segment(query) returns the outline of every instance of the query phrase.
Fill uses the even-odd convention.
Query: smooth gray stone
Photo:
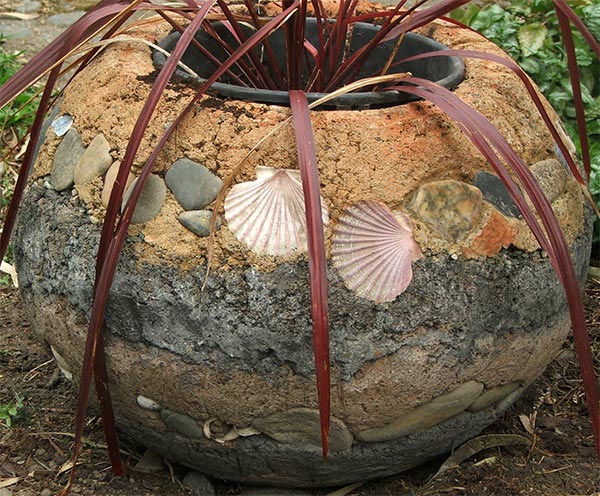
[[[210,479],[204,475],[198,472],[190,471],[184,478],[182,482],[184,486],[189,487],[192,491],[192,495],[197,496],[216,496],[216,491],[214,486]]]
[[[186,415],[176,412],[171,411],[167,409],[163,409],[160,413],[161,418],[166,425],[172,430],[188,438],[195,439],[204,439],[203,430],[194,419]]]
[[[186,211],[181,213],[178,218],[179,222],[190,231],[201,237],[208,237],[210,234],[210,228],[213,212],[208,210],[196,210],[192,211]],[[217,216],[216,229],[218,230],[221,225],[221,221],[220,216]]]
[[[311,496],[311,493],[297,489],[278,488],[272,487],[254,487],[242,490],[239,496]]]
[[[470,412],[478,412],[484,410],[497,403],[504,398],[510,395],[521,386],[519,382],[513,382],[506,384],[496,386],[484,391],[477,400],[466,410]]]
[[[474,184],[483,194],[484,199],[493,205],[505,215],[517,218],[521,216],[520,211],[508,191],[499,177],[494,174],[485,171],[481,171],[476,174]]]
[[[75,128],[71,128],[66,134],[58,146],[54,157],[50,180],[50,183],[56,191],[62,191],[74,186],[75,169],[86,149],[79,133]]]
[[[95,178],[105,174],[113,162],[110,152],[110,145],[103,134],[99,134],[93,139],[84,152],[75,166],[74,175],[74,181],[76,185],[86,184]]]
[[[277,412],[263,418],[256,418],[251,426],[279,442],[287,444],[310,445],[317,447],[321,447],[321,433],[319,411],[307,408],[296,408],[285,411]],[[329,443],[329,449],[333,452],[341,452],[350,449],[354,438],[343,422],[332,416],[330,420]]]
[[[186,158],[183,158],[175,162],[166,174],[165,179],[167,185],[174,195],[179,204],[186,210],[200,210],[215,200],[223,184],[220,178],[211,173],[205,166],[196,163]]]
[[[166,199],[166,187],[164,181],[158,175],[150,174],[145,183],[137,202],[131,222],[133,224],[138,224],[148,222],[158,215]],[[139,178],[133,181],[126,191],[123,198],[121,210],[123,211],[128,200]]]

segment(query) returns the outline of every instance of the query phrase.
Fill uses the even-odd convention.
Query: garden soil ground
[[[489,448],[462,462],[458,468],[446,472],[428,483],[445,458],[440,459],[410,472],[375,482],[368,482],[351,492],[354,496],[437,495],[492,495],[499,496],[522,495],[600,495],[600,465],[596,458],[588,416],[572,344],[569,339],[561,353],[544,374],[501,419],[486,430],[484,434],[517,434],[529,439],[529,445]],[[36,340],[24,316],[17,291],[3,286],[0,291],[0,404],[13,400],[16,393],[23,399],[24,407],[13,427],[0,426],[0,496],[49,496],[57,493],[66,482],[69,471],[64,469],[70,458],[77,392],[58,370],[47,347]],[[163,467],[148,472],[135,467],[145,450],[122,437],[123,455],[130,467],[124,477],[114,477],[111,472],[103,442],[101,421],[91,412],[86,425],[86,441],[72,494],[78,496],[177,496],[192,493],[180,483],[187,469],[165,461]],[[596,365],[600,373],[600,280],[589,279],[586,291],[586,307]],[[240,485],[217,480],[215,484],[219,495],[237,495],[245,488]],[[307,491],[315,496],[326,496],[331,490]]]

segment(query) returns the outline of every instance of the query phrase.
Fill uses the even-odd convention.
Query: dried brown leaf
[[[477,437],[467,442],[457,449],[442,465],[436,474],[430,480],[436,479],[443,473],[449,470],[457,468],[463,462],[474,455],[485,449],[502,446],[515,445],[530,445],[530,441],[526,438],[522,436],[514,434],[492,434]]]

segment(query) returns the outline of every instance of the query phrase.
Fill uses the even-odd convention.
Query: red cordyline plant
[[[401,41],[405,33],[438,19],[470,0],[417,1],[408,9],[406,0],[372,13],[357,15],[358,0],[339,0],[337,14],[330,19],[322,0],[283,0],[278,14],[265,18],[251,0],[232,6],[224,0],[185,0],[178,4],[162,5],[156,0],[102,0],[37,55],[0,89],[0,108],[10,103],[15,97],[42,78],[46,80],[13,197],[7,213],[0,241],[0,261],[6,252],[17,211],[33,162],[45,115],[61,92],[55,90],[59,76],[68,71],[81,72],[138,11],[150,11],[160,16],[182,35],[157,76],[128,142],[106,213],[97,256],[94,295],[79,390],[73,462],[79,455],[92,378],[95,382],[113,472],[123,474],[108,384],[102,332],[105,306],[137,200],[160,152],[187,112],[220,79],[240,86],[288,91],[306,210],[313,341],[322,436],[323,456],[327,456],[330,402],[326,260],[318,176],[318,162],[309,111],[341,93],[358,90],[403,92],[432,102],[452,118],[492,166],[508,190],[551,263],[565,290],[596,446],[600,456],[600,414],[596,382],[580,292],[569,249],[547,198],[527,167],[496,128],[486,118],[460,100],[454,93],[432,82],[408,75],[385,75],[390,67],[366,80],[355,81],[376,46],[391,40]],[[181,58],[191,43],[208,58],[213,56],[193,38],[198,30],[203,30],[220,45],[228,56],[214,60],[215,70],[201,85],[195,97],[166,131],[144,165],[124,210],[120,211],[126,180],[154,111]],[[564,0],[553,0],[562,31],[564,48],[567,52],[582,149],[585,176],[590,174],[590,161],[577,66],[571,28],[579,30],[599,59],[600,45]],[[454,55],[484,59],[505,65],[520,78],[587,197],[587,178],[582,176],[526,74],[512,61],[498,56],[470,51],[453,50],[423,54],[413,58]],[[347,49],[348,38],[356,22],[375,22],[382,27],[372,40],[350,55]],[[274,29],[285,29],[285,66],[278,64],[268,38]],[[214,21],[221,20],[239,43],[232,47],[212,28]],[[306,16],[315,17],[318,35],[316,43],[305,40]],[[324,98],[309,103],[307,92],[325,92]],[[75,472],[74,462],[68,485],[61,493],[68,494]],[[233,174],[217,199],[216,213]]]

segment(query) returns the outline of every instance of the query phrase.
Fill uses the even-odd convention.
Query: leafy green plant
[[[48,78],[31,131],[31,137],[0,241],[0,256],[6,250],[20,199],[33,164],[35,144],[39,141],[43,118],[53,102],[53,89],[68,55],[97,35],[108,43],[135,11],[155,11],[182,35],[155,79],[128,142],[105,215],[97,256],[94,294],[79,390],[74,458],[79,455],[91,383],[95,378],[113,470],[117,473],[123,473],[109,393],[102,332],[105,308],[119,258],[138,199],[161,150],[186,115],[214,83],[224,78],[243,86],[288,91],[303,187],[307,225],[313,341],[324,458],[327,454],[330,407],[330,398],[327,281],[316,150],[309,110],[323,103],[334,94],[363,88],[410,94],[429,100],[450,116],[489,162],[508,190],[540,244],[547,253],[567,295],[595,439],[600,455],[600,422],[597,391],[579,288],[568,247],[548,200],[525,164],[491,123],[448,90],[428,81],[409,75],[367,74],[374,77],[356,81],[369,57],[380,44],[389,40],[401,40],[406,33],[445,15],[470,0],[446,0],[431,6],[424,0],[407,9],[403,0],[387,9],[356,16],[357,0],[340,1],[333,22],[320,0],[310,4],[317,22],[319,36],[314,44],[304,40],[309,4],[306,0],[284,0],[279,13],[269,18],[260,17],[254,5],[246,0],[244,13],[234,12],[224,0],[206,1],[186,0],[183,6],[163,5],[155,2],[103,0],[31,61],[2,87],[0,106],[5,106],[46,73]],[[155,108],[185,51],[191,44],[204,53],[212,54],[193,39],[200,28],[225,52],[223,58],[214,58],[214,69],[199,86],[190,104],[173,120],[146,161],[125,205],[121,210],[126,181]],[[510,60],[477,52],[453,50],[417,55],[414,59],[452,54],[489,60],[505,65],[518,75],[566,159],[575,178],[584,186],[584,180],[527,76]],[[358,21],[376,21],[382,28],[373,38],[350,55],[345,48],[348,35]],[[563,26],[571,22],[581,29],[599,58],[600,47],[578,23],[579,19],[563,0],[554,0],[552,4]],[[280,65],[274,56],[268,38],[278,28],[285,30],[285,63]],[[80,51],[73,65],[77,71],[85,68],[100,49],[95,43],[82,56]],[[213,22],[217,19],[225,22],[238,43],[230,45],[217,34]],[[545,42],[529,27],[520,36],[531,40],[529,52],[542,50]],[[517,27],[505,22],[502,27],[504,36],[517,38]],[[580,122],[584,111],[578,93],[574,92],[575,109]],[[322,91],[326,96],[309,104],[307,92]],[[72,469],[69,485],[63,493],[68,492],[74,476]],[[538,10],[542,2],[533,2]],[[568,32],[561,29],[568,42]]]
[[[0,209],[6,207],[10,202],[13,193],[15,180],[6,162],[13,151],[14,144],[8,144],[12,138],[23,139],[32,125],[38,105],[36,88],[32,87],[17,96],[10,105],[0,108]],[[19,69],[23,65],[19,53],[8,54],[2,47],[4,39],[0,34],[0,86],[13,76]],[[7,274],[0,274],[0,287],[11,285],[11,277]],[[12,255],[9,248],[4,261],[12,264]]]
[[[14,401],[10,401],[6,403],[0,403],[0,422],[4,423],[5,427],[10,427],[18,420],[23,417],[24,411],[25,406],[22,398],[16,393],[14,393]]]
[[[35,88],[29,88],[14,99],[10,105],[0,108],[0,135],[13,129],[18,138],[22,138],[27,133],[33,122],[38,105]],[[0,85],[2,85],[16,73],[23,64],[18,53],[8,53],[2,48],[3,40],[0,35]]]

